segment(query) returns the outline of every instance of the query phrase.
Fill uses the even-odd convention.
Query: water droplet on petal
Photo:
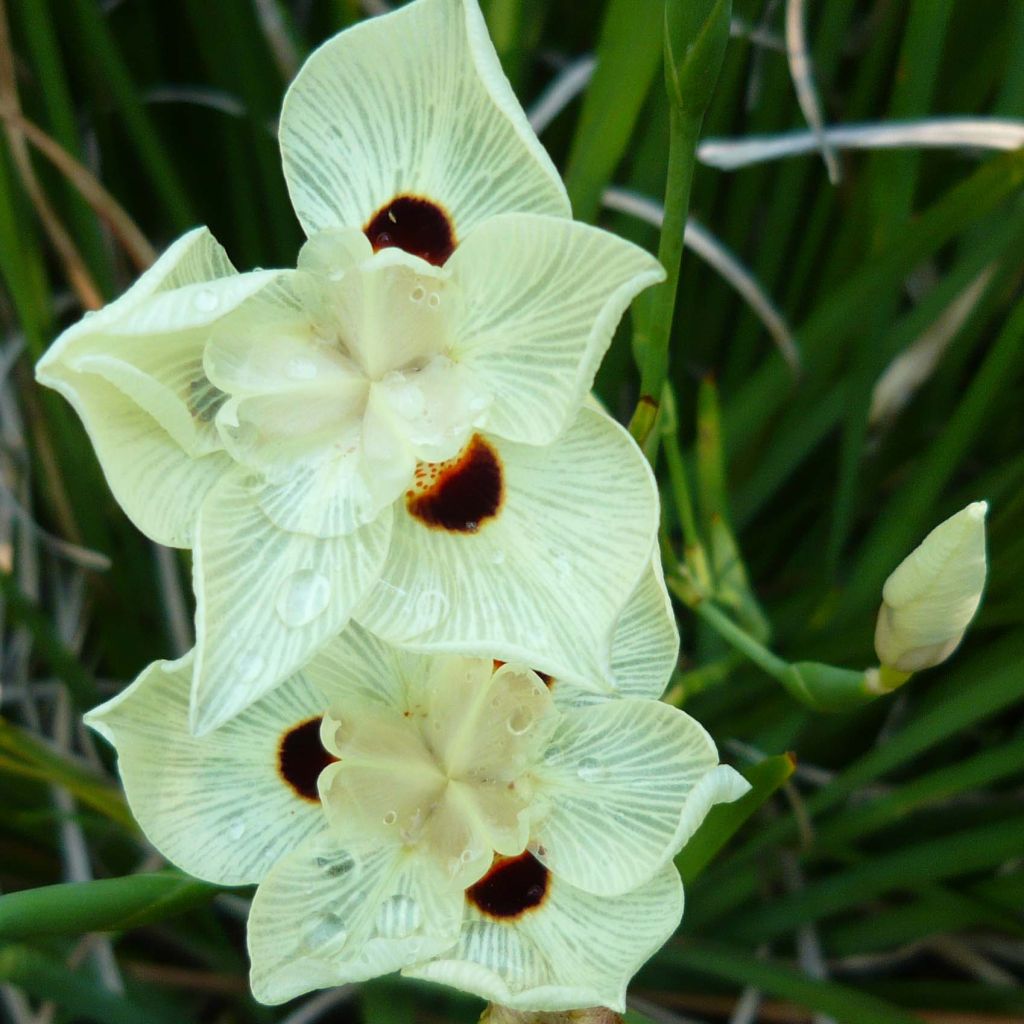
[[[228,835],[231,840],[236,841],[240,839],[244,833],[246,827],[244,821],[240,818],[236,818],[228,825]]]
[[[585,781],[597,781],[604,777],[606,771],[597,760],[593,758],[584,758],[579,762],[578,773],[579,777]]]
[[[238,683],[247,684],[255,681],[262,671],[265,663],[263,657],[255,652],[246,652],[239,656],[236,662],[236,670]]]
[[[326,576],[315,570],[308,569],[298,571],[287,577],[282,584],[277,597],[276,608],[279,616],[287,627],[301,627],[311,622],[325,611],[330,601],[330,583]]]
[[[384,937],[398,939],[409,937],[420,928],[422,921],[422,913],[418,902],[409,896],[395,895],[382,903],[378,912],[376,926],[378,934]]]
[[[531,711],[526,708],[517,708],[506,721],[506,726],[509,732],[513,735],[522,735],[530,729],[534,721],[534,717]]]
[[[393,809],[384,814],[383,819],[383,823],[388,826],[395,824],[397,820],[397,814]]]
[[[554,564],[555,570],[562,582],[566,582],[572,577],[572,565],[570,559],[564,554],[559,554],[555,557]]]
[[[425,288],[419,285],[417,285],[410,294],[410,300],[415,303],[421,302],[424,298],[426,294]]]
[[[500,549],[495,549],[491,556],[491,560],[494,565],[499,566],[503,564],[506,560],[506,555],[504,550],[499,548]]]
[[[217,293],[211,289],[207,288],[203,288],[198,291],[194,298],[194,305],[198,311],[206,313],[212,312],[218,308],[219,300]]]
[[[427,300],[429,306],[433,309],[438,309],[442,301],[438,292],[432,292]]]
[[[449,602],[446,596],[441,591],[431,590],[422,593],[417,601],[417,612],[422,630],[434,628],[443,621],[448,612]]]
[[[345,930],[341,919],[335,914],[328,913],[315,915],[308,923],[302,933],[302,944],[308,949],[314,950],[328,943],[337,936],[344,934]]]
[[[294,357],[288,361],[286,368],[286,373],[289,378],[296,381],[305,381],[315,379],[318,374],[318,369],[316,365],[312,360],[301,357]]]

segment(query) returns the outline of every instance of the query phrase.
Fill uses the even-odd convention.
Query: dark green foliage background
[[[795,382],[757,319],[723,280],[689,253],[684,257],[672,344],[672,374],[685,450],[696,440],[698,384],[711,374],[720,386],[732,525],[780,655],[867,666],[881,582],[932,526],[973,499],[990,500],[990,581],[982,611],[956,658],[858,713],[827,717],[808,712],[683,611],[684,660],[674,687],[736,765],[794,750],[802,767],[688,888],[684,928],[638,977],[633,988],[650,1020],[726,1019],[737,991],[751,984],[764,992],[763,1020],[805,1020],[812,1011],[854,1024],[918,1020],[1011,1022],[1024,1016],[1020,979],[1024,958],[1024,598],[1024,298],[1024,155],[939,150],[842,153],[843,181],[833,188],[815,155],[726,172],[698,166],[690,210],[751,268],[795,328],[805,371]],[[273,129],[286,81],[252,0],[6,0],[23,113],[92,169],[159,249],[192,224],[208,223],[240,269],[292,264],[302,238],[285,193]],[[63,681],[81,706],[93,703],[94,679],[122,681],[173,648],[152,549],[114,506],[84,434],[67,405],[33,385],[31,363],[79,309],[3,141],[0,145],[0,315],[6,353],[23,338],[24,351],[7,377],[1,459],[4,485],[47,531],[111,556],[109,571],[87,573],[77,628],[61,641],[54,621],[73,575],[43,546],[38,586],[27,574],[23,546],[39,540],[15,518],[4,524],[4,684],[27,636],[34,643],[30,679]],[[598,199],[609,180],[661,201],[667,148],[657,0],[493,0],[484,4],[504,65],[527,108],[566,61],[599,47],[601,72],[543,134],[581,215],[656,249],[656,231],[622,214],[601,213]],[[816,74],[829,124],[950,114],[1024,117],[1024,6],[1017,0],[833,0],[808,5]],[[105,992],[89,962],[67,966],[80,935],[0,939],[0,978],[56,1003],[56,1020],[276,1022],[290,1011],[259,1008],[247,995],[241,921],[223,901],[189,888],[180,915],[115,933],[114,948],[128,987],[123,996]],[[51,730],[51,697],[33,723],[19,700],[5,700],[0,728],[0,892],[62,881],[60,818],[48,782],[69,785],[97,878],[134,872],[144,854],[112,783],[38,745],[31,735]],[[734,137],[804,127],[783,53],[733,37],[703,134]],[[890,359],[948,313],[951,302],[987,266],[992,276],[934,372],[896,418],[879,429],[866,423],[873,384]],[[386,978],[365,986],[323,1019],[389,1024],[476,1019],[476,1001]],[[125,289],[135,273],[98,219],[61,174],[34,156],[41,183],[107,299]],[[362,14],[356,0],[272,1],[299,56]],[[601,396],[625,421],[637,394],[627,321],[598,378]],[[734,0],[741,21],[781,34],[782,5]],[[827,978],[810,977],[798,954],[811,929],[824,954]],[[665,488],[666,538],[678,543],[675,507]]]

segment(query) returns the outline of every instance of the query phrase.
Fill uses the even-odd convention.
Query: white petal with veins
[[[297,675],[209,737],[194,738],[188,730],[189,690],[193,659],[191,652],[177,662],[154,662],[121,694],[87,714],[85,722],[104,736],[118,751],[120,773],[131,810],[151,841],[172,863],[196,876],[225,886],[258,882],[279,859],[326,826],[320,806],[298,797],[279,772],[278,749],[283,735],[296,725],[323,713],[322,697],[302,677]]]
[[[333,227],[362,227],[376,211],[400,193],[420,194],[449,211],[459,239],[489,216],[506,211],[529,211],[569,217],[569,202],[557,172],[531,129],[502,71],[475,0],[418,0],[391,14],[360,23],[324,44],[309,57],[286,95],[279,132],[286,179],[296,212],[307,234]]]

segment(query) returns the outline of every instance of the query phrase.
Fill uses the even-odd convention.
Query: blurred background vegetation
[[[707,146],[693,185],[694,242],[755,280],[760,313],[694,251],[684,256],[672,343],[674,417],[663,417],[666,552],[681,542],[673,485],[689,473],[723,608],[783,656],[867,667],[881,582],[936,523],[975,498],[989,499],[991,576],[984,606],[963,647],[949,663],[854,714],[814,714],[681,609],[683,659],[669,695],[708,726],[725,756],[757,783],[724,850],[699,841],[682,859],[688,907],[681,931],[639,975],[632,988],[636,1021],[1006,1024],[1024,1018],[1024,596],[1024,297],[1024,154],[971,147],[835,150],[831,177],[814,145],[810,154],[722,170]],[[284,88],[305,54],[328,35],[385,4],[342,0],[5,0],[0,6],[0,573],[3,612],[0,739],[0,893],[163,868],[127,815],[107,752],[84,735],[79,712],[120,687],[150,659],[176,654],[191,642],[187,561],[147,543],[116,508],[78,421],[62,400],[32,383],[32,364],[64,325],[122,291],[157,250],[193,224],[207,223],[241,269],[292,264],[302,238],[286,196],[273,130]],[[1024,116],[1024,5],[1017,0],[880,0],[734,0],[733,34],[703,136],[734,141],[807,129],[791,68],[804,20],[814,79],[796,76],[829,125]],[[386,979],[269,1010],[248,997],[243,932],[247,896],[164,876],[154,891],[126,907],[113,933],[81,935],[70,904],[66,921],[0,932],[0,1015],[15,1023],[180,1021],[403,1024],[475,1020],[481,1005],[452,992]],[[667,154],[659,0],[485,0],[484,7],[507,73],[567,180],[577,213],[655,249]],[[599,393],[625,421],[637,396],[627,323],[600,373]]]

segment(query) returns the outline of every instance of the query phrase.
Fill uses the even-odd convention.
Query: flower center
[[[354,828],[379,840],[417,847],[436,860],[454,884],[465,889],[487,872],[495,852],[507,856],[520,854],[527,844],[532,790],[531,769],[538,762],[553,728],[554,707],[545,686],[531,670],[509,664],[494,672],[491,660],[454,657],[443,660],[435,670],[410,682],[401,707],[347,704],[327,716],[324,736],[330,750],[340,758],[325,786],[325,808],[329,821],[348,831]]]
[[[378,210],[366,224],[364,231],[375,251],[390,247],[397,247],[436,266],[442,266],[455,250],[456,241],[451,219],[440,205],[423,197],[408,194],[397,196]]]

